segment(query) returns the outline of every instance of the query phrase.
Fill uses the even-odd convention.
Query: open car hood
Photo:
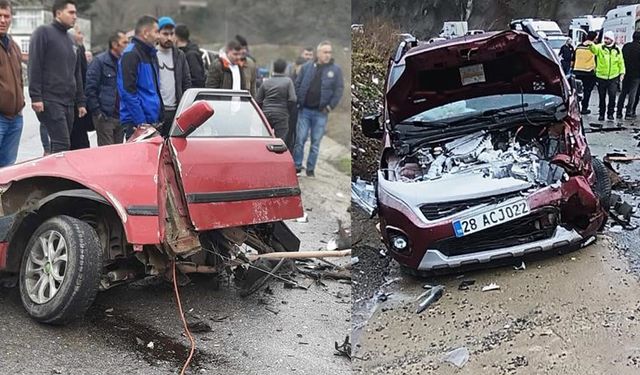
[[[562,98],[568,104],[570,89],[559,65],[555,60],[550,49],[540,40],[535,40],[526,33],[514,31],[505,31],[497,33],[487,33],[471,37],[457,38],[447,42],[415,47],[408,52],[398,64],[405,64],[404,70],[386,95],[387,106],[392,122],[396,123],[427,110],[460,100],[491,95],[510,94],[551,94]]]

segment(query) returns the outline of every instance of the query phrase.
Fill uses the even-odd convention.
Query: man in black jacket
[[[632,37],[632,41],[625,44],[622,49],[622,52],[625,65],[625,72],[622,84],[622,89],[619,97],[616,117],[621,120],[625,99],[628,94],[628,100],[626,108],[626,119],[635,119],[636,115],[635,111],[638,87],[640,86],[640,31],[635,31]]]
[[[185,55],[188,64],[193,88],[205,88],[206,76],[201,52],[198,45],[190,41],[190,32],[187,26],[183,24],[178,24],[175,29],[176,45]]]
[[[187,61],[183,52],[174,46],[175,34],[175,22],[169,17],[162,17],[158,20],[159,36],[158,46],[159,80],[161,98],[163,102],[164,109],[163,124],[161,132],[164,136],[168,135],[171,126],[175,117],[177,108],[183,94],[187,89],[191,88],[191,80],[189,68]]]
[[[77,56],[76,48],[67,31],[75,25],[77,14],[75,0],[56,0],[52,8],[54,19],[52,24],[38,27],[32,34],[29,49],[29,75],[30,79],[29,92],[32,102],[32,107],[36,113],[40,122],[47,128],[51,142],[51,153],[65,151],[70,149],[70,139],[74,118],[74,110],[77,105],[79,117],[84,117],[87,112],[85,106],[85,98],[83,93],[80,60]]]
[[[282,58],[275,61],[273,68],[274,73],[272,77],[264,82],[258,89],[256,99],[256,101],[262,109],[270,124],[274,130],[276,136],[286,142],[287,136],[289,129],[289,108],[297,102],[294,84],[290,78],[284,75],[287,64]]]

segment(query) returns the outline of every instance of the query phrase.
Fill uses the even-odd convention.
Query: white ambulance
[[[613,31],[615,35],[615,41],[618,46],[622,46],[626,43],[631,41],[634,31],[640,30],[640,4],[634,4],[632,5],[619,6],[607,12],[605,20],[603,24],[603,33],[609,31]]]
[[[584,15],[579,17],[573,18],[569,27],[569,35],[576,46],[586,39],[587,33],[592,31],[596,32],[600,32],[602,28],[605,21],[605,16]]]

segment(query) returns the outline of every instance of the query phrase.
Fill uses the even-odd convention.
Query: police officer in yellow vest
[[[603,44],[596,44],[591,41],[585,41],[585,44],[589,46],[590,51],[596,56],[596,79],[598,87],[599,97],[599,121],[603,121],[606,109],[608,120],[614,120],[615,105],[620,79],[625,74],[625,65],[621,49],[615,45],[615,35],[611,30],[604,33]],[[608,95],[609,101],[607,106],[606,99]]]
[[[584,42],[582,42],[575,48],[574,59],[572,69],[575,77],[583,82],[584,94],[581,105],[581,114],[587,114],[591,113],[588,107],[592,92],[596,84],[596,78],[595,73],[596,63],[595,56]],[[594,41],[597,36],[596,32],[591,31],[587,35],[585,40]]]

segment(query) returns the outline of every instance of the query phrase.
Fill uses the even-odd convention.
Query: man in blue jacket
[[[327,40],[318,45],[316,52],[316,58],[302,66],[296,80],[296,93],[299,107],[296,142],[293,155],[297,173],[301,173],[304,155],[304,147],[307,139],[311,138],[311,145],[306,167],[306,176],[315,178],[315,168],[319,153],[320,142],[326,131],[328,115],[338,104],[343,94],[343,77],[340,67],[334,64],[332,57],[332,46]]]
[[[97,135],[97,142],[99,146],[122,143],[124,135],[122,127],[119,120],[119,101],[116,76],[118,60],[121,56],[128,42],[124,32],[118,31],[109,37],[109,50],[96,56],[88,68],[85,91],[85,95],[87,99],[87,105],[92,116]]]
[[[125,129],[125,133],[127,137],[133,133],[134,129],[140,126],[159,125],[164,111],[159,88],[159,67],[155,45],[159,38],[158,29],[158,19],[148,15],[140,18],[135,26],[135,35],[130,44],[126,47],[118,64],[117,78],[118,90],[120,97],[120,122]]]

